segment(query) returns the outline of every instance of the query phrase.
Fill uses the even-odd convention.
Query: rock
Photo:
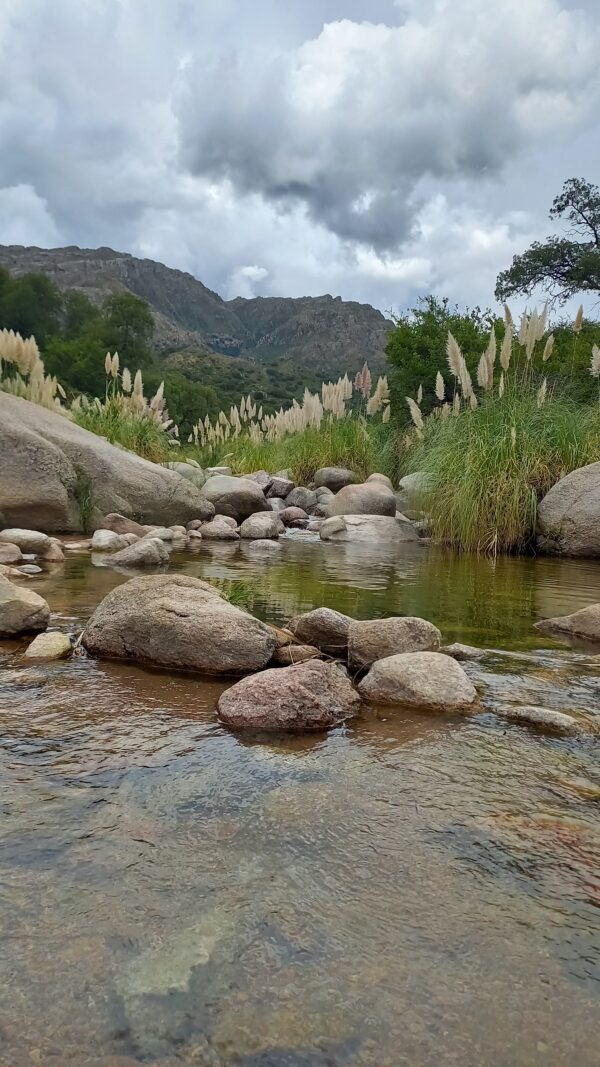
[[[285,501],[280,497],[268,497],[268,503],[270,508],[274,513],[278,514],[286,508]]]
[[[295,483],[289,478],[275,475],[272,479],[271,484],[267,492],[267,498],[286,498],[295,487]]]
[[[54,660],[64,658],[70,654],[72,650],[72,645],[69,636],[61,632],[55,631],[48,631],[37,636],[25,651],[24,657],[29,659],[46,660]]]
[[[378,543],[385,544],[399,544],[403,542],[419,542],[419,537],[412,523],[405,519],[399,520],[392,516],[362,515],[344,515],[325,519],[320,528],[320,538],[325,541],[364,542],[373,546]]]
[[[176,525],[169,528],[173,535],[174,539],[186,539],[187,535],[187,531],[185,526],[181,525]]]
[[[17,579],[26,577],[26,575],[22,575],[19,570],[13,567],[6,565],[0,564],[0,576],[2,576],[11,579]]]
[[[222,694],[218,703],[219,718],[226,725],[234,729],[285,730],[322,730],[338,725],[355,714],[360,706],[360,699],[351,684],[346,671],[339,665],[313,659],[287,667],[270,669],[242,680]]]
[[[534,706],[507,706],[493,707],[494,713],[500,717],[505,718],[515,723],[533,727],[541,731],[562,736],[572,736],[587,732],[585,725],[572,716],[550,709]]]
[[[390,478],[384,474],[378,473],[373,473],[367,478],[366,482],[369,483],[374,482],[382,484],[388,487],[392,491],[394,491],[394,487],[392,482]]]
[[[544,552],[584,557],[600,557],[600,462],[596,462],[573,471],[554,485],[539,504],[537,515],[537,525],[538,545]]]
[[[140,537],[144,536],[145,530],[142,525],[129,518],[118,513],[110,513],[102,518],[99,524],[99,528],[109,530],[120,535],[130,534],[134,534]]]
[[[0,564],[8,565],[17,563],[21,561],[23,557],[21,549],[17,545],[6,542],[8,543],[0,543]]]
[[[424,472],[417,472],[404,476],[400,481],[396,497],[398,510],[410,519],[417,519],[423,517],[423,509],[428,491],[432,484],[431,476]]]
[[[450,656],[458,661],[477,661],[483,659],[486,654],[485,650],[469,645],[457,642],[443,646],[439,649],[440,653]]]
[[[314,478],[315,487],[326,487],[334,493],[336,493],[343,488],[358,481],[356,473],[348,469],[340,467],[325,467],[316,471]]]
[[[333,499],[335,494],[329,489],[325,487],[317,487],[315,491],[317,498],[319,504],[328,503]]]
[[[42,568],[36,565],[32,564],[26,564],[19,566],[18,571],[23,575],[32,576],[43,573]]]
[[[255,540],[246,539],[241,542],[245,552],[247,552],[265,555],[274,554],[281,551],[281,547],[277,540],[269,539],[253,539]]]
[[[271,510],[261,489],[255,482],[247,478],[236,478],[220,475],[209,478],[205,484],[202,491],[208,501],[212,503],[217,514],[233,517],[239,523],[254,513]]]
[[[369,668],[375,661],[399,654],[424,651],[433,652],[439,649],[441,641],[440,631],[429,622],[417,617],[391,617],[365,621],[351,620],[348,632],[348,652],[350,665],[354,670]]]
[[[165,467],[176,472],[182,477],[188,480],[199,489],[202,488],[206,480],[206,475],[200,466],[194,463],[176,461],[176,462],[165,463]]]
[[[600,603],[596,603],[565,616],[543,620],[535,624],[536,629],[550,634],[555,633],[584,638],[591,641],[600,641]]]
[[[170,553],[163,540],[157,537],[153,538],[147,535],[142,539],[109,557],[111,565],[127,567],[145,567],[160,566],[168,563],[170,559]]]
[[[50,616],[50,610],[46,601],[30,589],[15,585],[5,577],[0,577],[0,637],[9,637],[23,633],[45,630]]]
[[[193,529],[188,531],[188,543],[193,546],[196,543],[200,543],[202,540],[202,534],[201,529]]]
[[[396,510],[396,499],[394,493],[384,485],[376,482],[349,485],[339,491],[335,497],[329,510],[329,515],[370,515],[395,516]]]
[[[239,529],[238,524],[235,518],[228,516],[221,515],[215,517],[219,518],[225,524],[229,526],[237,532],[239,533]]]
[[[242,539],[262,539],[277,538],[279,535],[279,520],[276,514],[269,510],[268,512],[263,512],[253,515],[248,518],[241,524],[239,532]]]
[[[160,539],[161,541],[169,543],[173,541],[174,537],[173,530],[169,527],[162,527],[156,526],[150,528],[144,535],[144,539]]]
[[[292,632],[285,628],[281,628],[277,627],[272,624],[267,624],[275,639],[277,649],[294,643],[294,636]]]
[[[194,519],[187,523],[186,528],[186,533],[190,533],[192,531],[196,531],[200,530],[200,529],[203,524],[202,520],[198,519]]]
[[[83,530],[86,523],[95,528],[107,513],[134,515],[142,522],[186,522],[200,513],[197,509],[203,505],[200,491],[177,473],[110,444],[105,439],[78,426],[63,414],[0,391],[0,498],[7,525],[40,528],[47,532],[74,532]]]
[[[53,542],[47,551],[43,554],[42,558],[44,562],[53,563],[57,563],[64,562],[65,558],[63,549]]]
[[[104,529],[97,529],[94,533],[91,544],[92,551],[99,552],[118,552],[128,547],[129,542],[126,540],[126,536],[118,534],[110,530]]]
[[[204,524],[201,528],[201,534],[203,539],[217,541],[235,541],[239,540],[239,535],[236,529],[224,520],[222,516],[216,516],[213,520]]]
[[[303,528],[307,524],[309,516],[302,508],[296,507],[290,507],[286,506],[283,510],[279,512],[279,518],[285,526]]]
[[[426,711],[451,711],[470,708],[478,697],[475,689],[462,667],[450,657],[436,652],[423,651],[394,655],[376,661],[358,687],[362,697],[372,703],[408,707]]]
[[[276,648],[272,658],[272,662],[278,665],[287,666],[308,661],[320,656],[320,651],[313,646],[301,644],[290,643]]]
[[[275,650],[275,638],[266,625],[223,599],[215,588],[197,579],[181,575],[161,575],[134,578],[112,590],[99,605],[85,628],[82,641],[86,649],[94,656],[137,661],[174,669],[193,670],[212,675],[237,674],[263,669]]]
[[[266,470],[260,470],[246,476],[251,480],[255,482],[261,489],[266,496],[272,484],[273,480],[272,476]]]
[[[43,555],[50,547],[52,542],[46,534],[33,530],[13,528],[14,529],[6,529],[0,532],[0,544],[9,544],[18,547],[22,553],[28,554]]]
[[[305,644],[316,646],[321,650],[330,654],[344,656],[348,645],[348,636],[350,624],[354,621],[349,617],[332,609],[321,607],[295,617],[289,622],[289,628],[298,640]]]
[[[309,514],[317,506],[318,500],[317,496],[315,492],[305,487],[300,486],[293,489],[286,498],[286,507],[293,507],[300,508]]]
[[[232,474],[232,469],[228,466],[217,466],[215,467],[208,467],[206,470],[207,477],[210,478],[214,476],[223,476],[230,477]]]

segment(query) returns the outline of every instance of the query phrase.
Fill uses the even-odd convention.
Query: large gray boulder
[[[282,668],[273,668],[245,679],[224,692],[218,701],[218,714],[222,722],[233,729],[281,730],[300,731],[323,730],[339,724],[354,715],[360,707],[360,699],[352,685],[346,671],[340,665],[313,659],[309,661]]]
[[[600,461],[577,469],[562,479],[545,495],[538,508],[537,523],[538,545],[544,552],[571,556],[590,557],[600,557]]]
[[[218,515],[212,520],[202,525],[198,531],[203,539],[210,541],[239,541],[239,534],[236,527],[227,522],[225,516]]]
[[[44,533],[39,532],[35,530],[11,528],[0,531],[0,543],[5,544],[15,545],[20,549],[22,553],[39,555],[43,555],[50,549],[52,542],[50,538]]]
[[[91,654],[103,658],[131,660],[163,667],[197,671],[211,675],[241,674],[262,669],[272,656],[276,645],[275,636],[265,624],[224,600],[215,588],[197,579],[181,575],[162,575],[135,578],[111,591],[100,604],[89,621],[83,635],[83,644]]]
[[[278,516],[272,511],[254,514],[248,518],[241,524],[239,532],[242,539],[267,539],[271,538],[276,539],[279,535],[280,521]]]
[[[336,493],[346,486],[354,483],[358,481],[356,473],[346,468],[338,467],[325,467],[316,471],[314,478],[314,484],[316,488],[324,487]]]
[[[266,494],[268,499],[282,499],[287,497],[294,488],[295,483],[290,478],[275,475],[272,479]]]
[[[108,561],[111,565],[135,568],[162,566],[168,563],[170,559],[170,552],[162,538],[147,536],[135,543],[109,556]]]
[[[49,532],[74,532],[97,527],[105,514],[114,512],[133,517],[141,523],[184,523],[198,515],[198,506],[202,499],[199,490],[175,472],[141,458],[110,444],[104,439],[78,426],[66,416],[0,391],[0,509],[8,526],[22,526]]]
[[[378,473],[372,473],[366,480],[368,484],[374,482],[382,484],[388,487],[391,491],[395,490],[393,484],[390,478],[384,474]]]
[[[217,475],[207,480],[202,491],[203,495],[214,507],[217,514],[231,517],[240,522],[257,512],[270,511],[270,507],[260,486],[254,481],[248,478],[240,478],[223,475]]]
[[[306,513],[311,514],[318,504],[318,498],[316,492],[303,486],[298,486],[291,491],[286,498],[286,508],[291,507],[299,508],[305,511]]]
[[[314,646],[330,654],[344,656],[348,645],[348,636],[350,625],[353,621],[350,617],[329,608],[321,607],[294,617],[290,622],[288,628],[301,643]]]
[[[441,633],[432,623],[417,617],[391,617],[365,621],[355,620],[351,621],[348,632],[348,652],[350,665],[354,669],[368,669],[376,660],[403,653],[426,651],[436,651],[441,647]]]
[[[535,624],[536,629],[546,633],[562,635],[569,637],[578,637],[592,641],[600,641],[600,603],[596,603],[565,616],[546,619]]]
[[[402,515],[398,518],[389,516],[365,515],[345,515],[328,518],[321,524],[319,532],[320,538],[324,541],[356,542],[368,544],[374,546],[381,544],[393,545],[405,542],[419,542],[419,535],[413,524]]]
[[[23,555],[21,549],[15,544],[10,542],[4,543],[0,542],[0,564],[9,565],[21,562],[23,561]]]
[[[50,616],[50,610],[46,601],[32,590],[24,587],[15,585],[5,577],[0,576],[0,638],[11,637],[23,633],[41,631],[46,629]]]
[[[394,517],[397,509],[395,495],[387,486],[379,482],[368,482],[355,485],[348,485],[339,491],[329,506],[329,514],[342,516],[347,515],[378,515]]]
[[[415,652],[390,656],[375,662],[366,676],[359,684],[359,692],[364,699],[376,704],[401,706],[426,711],[455,711],[471,707],[477,699],[477,692],[462,667],[450,657],[436,652]]]

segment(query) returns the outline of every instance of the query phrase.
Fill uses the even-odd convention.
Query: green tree
[[[119,353],[121,366],[129,366],[132,370],[147,366],[151,359],[151,344],[154,331],[154,321],[148,305],[141,299],[129,293],[111,295],[104,302],[102,308],[103,327],[102,334],[107,350]]]
[[[84,332],[88,332],[95,327],[98,332],[101,319],[101,314],[99,308],[93,304],[85,294],[78,290],[70,290],[65,293],[63,300],[63,320],[61,334],[66,340],[72,340],[81,336]]]
[[[566,224],[566,236],[551,235],[545,242],[534,242],[529,249],[513,258],[512,266],[498,275],[495,296],[501,301],[518,294],[530,295],[537,288],[544,289],[556,303],[563,304],[570,298],[582,292],[600,292],[600,188],[582,179],[574,178],[566,181],[560,194],[554,199],[550,214],[551,219],[563,219]]]
[[[11,277],[0,286],[0,318],[3,328],[13,329],[24,337],[35,335],[38,345],[43,346],[46,338],[59,331],[62,306],[62,297],[55,285],[45,275],[32,273],[16,277]]]

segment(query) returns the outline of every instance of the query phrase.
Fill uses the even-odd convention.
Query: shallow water
[[[298,611],[325,604],[359,617],[419,613],[439,625],[447,641],[460,640],[495,650],[483,664],[468,667],[488,706],[468,719],[373,711],[326,735],[258,742],[231,735],[216,724],[215,705],[224,683],[77,658],[48,666],[23,666],[17,643],[0,645],[1,774],[0,889],[3,948],[0,958],[0,1064],[132,1067],[136,1064],[260,1067],[515,1067],[600,1064],[597,1017],[600,1006],[600,743],[594,736],[558,741],[504,723],[492,713],[495,701],[519,699],[600,719],[600,669],[589,656],[600,649],[570,649],[531,628],[533,620],[600,600],[600,566],[592,563],[505,559],[492,563],[419,546],[386,556],[296,536],[286,540],[275,562],[250,561],[239,547],[222,546],[173,557],[172,568],[205,578],[242,579],[249,584],[252,611],[279,624]],[[128,576],[76,554],[31,585],[48,598],[58,627],[76,633],[105,593]]]

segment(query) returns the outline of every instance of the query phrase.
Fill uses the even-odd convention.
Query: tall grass
[[[79,407],[73,413],[73,417],[77,424],[90,431],[107,439],[110,443],[119,445],[155,463],[162,463],[173,459],[173,453],[164,430],[155,421],[134,412],[124,410],[116,398],[109,398],[101,405],[97,406],[93,404],[86,407]]]

